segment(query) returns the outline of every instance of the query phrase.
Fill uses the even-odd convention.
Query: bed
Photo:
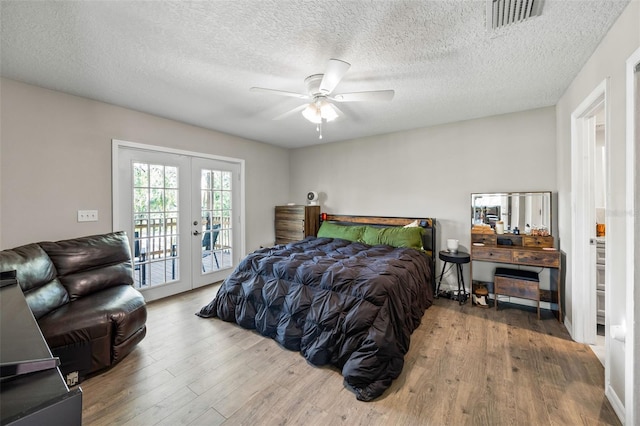
[[[432,304],[435,279],[436,223],[434,218],[387,218],[364,216],[329,216],[323,220],[317,237],[308,237],[301,241],[260,249],[248,255],[222,284],[214,300],[196,314],[205,318],[216,317],[256,331],[275,340],[286,349],[298,351],[313,365],[332,365],[341,370],[346,387],[352,390],[360,401],[370,401],[379,397],[401,373],[413,330],[419,326],[425,310]]]

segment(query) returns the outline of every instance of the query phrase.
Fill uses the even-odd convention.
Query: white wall
[[[555,108],[549,107],[539,109],[342,142],[291,150],[290,202],[303,203],[306,192],[314,189],[321,193],[322,210],[329,213],[363,215],[433,217],[438,218],[441,247],[445,248],[447,238],[458,238],[463,249],[468,250],[470,244],[471,206],[470,194],[475,192],[534,191],[556,191],[556,177]],[[482,265],[474,266],[474,277],[488,280],[491,271],[486,270],[483,277]]]
[[[640,2],[635,0],[630,3],[561,98],[556,107],[557,123],[557,135],[559,219],[560,240],[561,248],[567,255],[567,275],[565,295],[567,302],[566,315],[570,323],[573,318],[571,294],[574,284],[570,273],[573,251],[571,245],[572,233],[571,188],[571,114],[588,95],[605,79],[609,79],[609,90],[607,98],[610,120],[608,129],[610,133],[607,187],[606,214],[610,221],[606,228],[607,238],[607,255],[611,262],[607,263],[607,269],[612,271],[612,280],[607,283],[607,297],[615,309],[607,311],[607,320],[612,324],[621,324],[626,315],[625,302],[625,263],[626,215],[634,213],[625,211],[625,172],[626,75],[625,61],[640,45]],[[624,401],[625,393],[624,350],[615,347],[611,352],[611,385],[617,395]],[[623,345],[619,342],[612,342],[616,345]]]
[[[32,242],[69,238],[112,231],[111,157],[111,139],[117,139],[243,159],[246,167],[246,249],[250,251],[274,239],[273,222],[275,204],[286,202],[289,190],[289,152],[285,149],[196,127],[119,107],[29,85],[2,78],[0,82],[1,101],[0,158],[0,248],[9,248]],[[99,222],[77,223],[77,209],[99,209]]]

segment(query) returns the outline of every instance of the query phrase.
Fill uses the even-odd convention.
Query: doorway
[[[596,344],[598,313],[598,281],[596,224],[598,220],[604,220],[605,235],[600,238],[606,248],[607,215],[601,210],[596,214],[596,204],[596,186],[601,187],[601,204],[606,204],[606,173],[608,169],[606,165],[608,141],[608,115],[606,99],[608,81],[605,80],[584,100],[572,114],[572,192],[572,236],[573,258],[571,263],[573,312],[572,319],[572,336],[574,340],[592,345]],[[600,145],[604,147],[600,163],[602,176],[599,181],[596,176],[598,125],[600,119],[602,132]],[[604,268],[604,292],[606,296],[606,284],[609,280],[610,273]],[[605,296],[604,310],[607,311],[607,301]],[[605,350],[605,371],[606,369],[606,348]],[[606,250],[604,261],[606,266]],[[606,323],[603,330],[607,329]]]
[[[134,268],[134,286],[141,291],[147,301],[158,299],[223,280],[239,262],[243,239],[241,221],[241,175],[242,161],[173,150],[121,141],[113,141],[114,170],[113,175],[113,206],[114,230],[125,230],[129,236]]]
[[[590,266],[595,269],[596,293],[596,332],[595,341],[590,347],[604,366],[606,355],[606,293],[607,285],[606,262],[606,228],[605,219],[607,192],[607,157],[605,112],[604,103],[594,112],[595,122],[595,136],[593,194],[594,192],[596,234],[595,232],[596,258],[595,264]]]

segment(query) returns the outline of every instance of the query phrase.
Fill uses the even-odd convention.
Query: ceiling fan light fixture
[[[307,120],[313,123],[318,124],[323,121],[329,122],[335,120],[338,116],[337,112],[333,105],[329,102],[323,99],[324,100],[318,100],[314,103],[310,103],[303,109],[302,114]]]
[[[315,103],[309,103],[307,107],[303,109],[302,114],[304,118],[311,122],[316,124],[320,124],[322,120],[320,109],[316,105]]]
[[[324,100],[320,102],[320,107],[319,105],[321,118],[327,121],[328,122],[335,120],[338,116],[338,115],[335,109],[332,104],[331,104],[325,100]]]

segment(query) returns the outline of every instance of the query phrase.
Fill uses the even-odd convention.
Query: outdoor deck
[[[134,259],[134,284],[135,288],[146,288],[180,279],[179,257],[170,257],[165,259],[155,260],[148,263],[142,263],[136,264]],[[232,256],[229,250],[221,250],[215,252],[215,258],[211,252],[203,253],[202,262],[202,275],[232,267]]]
[[[180,255],[181,251],[178,246],[178,217],[163,217],[161,218],[152,218],[136,219],[134,229],[134,283],[136,288],[147,288],[174,281],[179,280],[181,276],[180,265]],[[201,233],[202,237],[202,264],[201,273],[205,274],[232,267],[231,229],[227,218],[207,216],[203,219]]]

